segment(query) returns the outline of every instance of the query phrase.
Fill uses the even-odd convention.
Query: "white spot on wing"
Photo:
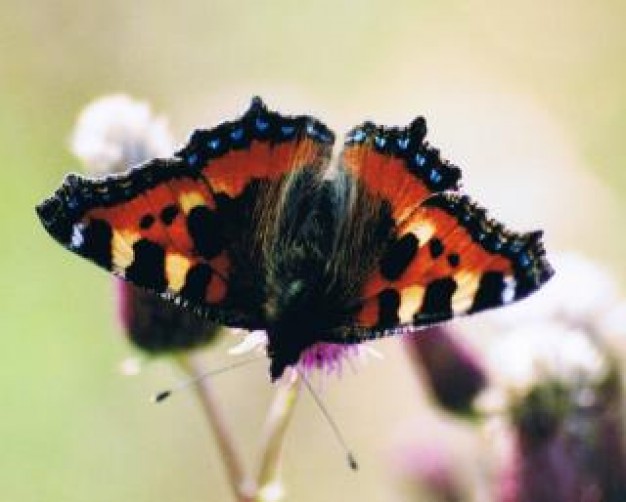
[[[501,297],[502,303],[505,304],[511,303],[514,299],[515,295],[516,280],[512,277],[504,277],[504,286]]]
[[[85,228],[85,224],[81,222],[74,224],[70,243],[71,249],[79,249],[83,245],[84,241],[84,235],[83,235]]]

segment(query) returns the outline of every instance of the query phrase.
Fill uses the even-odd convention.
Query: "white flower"
[[[606,311],[595,327],[597,331],[610,346],[619,350],[622,354],[626,354],[626,301],[621,301]]]
[[[100,175],[123,171],[132,166],[152,158],[172,155],[173,141],[166,120],[161,117],[155,117],[147,103],[134,100],[127,95],[119,94],[100,98],[85,107],[78,120],[71,143],[72,152],[84,163],[86,169],[93,174]]]
[[[545,382],[556,381],[568,388],[573,388],[582,382],[589,384],[600,383],[606,375],[609,369],[607,359],[601,348],[596,345],[587,333],[580,329],[571,327],[559,322],[546,322],[530,322],[507,333],[503,333],[494,340],[487,353],[487,363],[498,389],[506,394],[523,395],[532,388]]]

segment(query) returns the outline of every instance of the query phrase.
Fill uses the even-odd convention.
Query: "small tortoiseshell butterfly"
[[[268,110],[258,97],[242,117],[209,130],[195,130],[188,144],[169,159],[155,159],[119,175],[93,180],[70,174],[54,195],[36,208],[46,230],[65,247],[132,283],[188,306],[220,324],[268,332],[271,377],[276,380],[288,365],[296,363],[303,350],[318,342],[349,344],[401,332],[520,300],[539,288],[554,273],[544,256],[540,232],[516,234],[486,216],[485,210],[457,191],[461,170],[441,159],[439,151],[425,142],[426,122],[421,116],[405,128],[386,128],[367,122],[349,131],[338,163],[329,163],[335,136],[325,125],[310,116],[284,116]]]

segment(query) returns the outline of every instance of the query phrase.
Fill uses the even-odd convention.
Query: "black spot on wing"
[[[150,214],[145,214],[140,220],[139,225],[141,229],[148,229],[154,224],[155,220],[154,216]]]
[[[87,225],[82,233],[82,243],[77,250],[80,254],[92,260],[99,265],[109,270],[112,268],[112,231],[111,227],[106,221],[98,219],[92,219]]]
[[[418,251],[419,243],[417,238],[414,234],[410,233],[405,235],[391,245],[383,256],[380,262],[380,271],[384,278],[390,281],[394,281],[398,279],[410,264]]]
[[[211,279],[212,274],[212,270],[208,264],[197,264],[189,269],[186,275],[185,283],[180,292],[180,295],[191,302],[200,304],[205,302],[207,287]]]
[[[451,267],[458,267],[460,263],[460,258],[459,254],[455,253],[450,253],[447,257],[448,262]]]
[[[167,284],[165,273],[165,251],[161,246],[147,239],[141,239],[133,244],[134,258],[130,266],[126,269],[125,274],[126,278],[138,286],[159,291],[165,291]]]
[[[172,224],[179,212],[179,210],[177,206],[173,204],[165,206],[160,214],[160,218],[163,223],[168,226]]]
[[[379,314],[378,324],[381,326],[391,326],[397,324],[399,320],[398,310],[400,305],[400,294],[394,289],[389,288],[382,291],[378,294]]]
[[[189,233],[193,241],[196,252],[203,257],[207,259],[211,259],[218,255],[224,248],[224,239],[222,230],[218,216],[205,206],[196,206],[190,212],[187,219],[187,225]]]
[[[439,238],[433,237],[429,242],[429,249],[432,259],[436,259],[442,255],[444,250],[444,246],[442,242]]]
[[[505,288],[504,275],[500,272],[486,272],[481,277],[475,298],[469,311],[470,313],[480,311],[492,307],[498,306],[502,304],[502,294]]]
[[[457,288],[457,282],[451,277],[445,277],[431,282],[426,289],[421,309],[415,316],[415,321],[419,324],[422,319],[429,319],[444,320],[453,317],[452,304],[452,297]]]

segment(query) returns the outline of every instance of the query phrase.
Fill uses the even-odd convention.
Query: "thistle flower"
[[[623,500],[626,495],[626,466],[623,441],[622,419],[619,408],[622,402],[621,392],[613,376],[607,375],[604,380],[593,385],[583,381],[573,388],[555,380],[543,382],[514,403],[510,412],[514,428],[510,440],[512,444],[511,454],[500,474],[497,496],[498,502],[564,502],[593,500],[597,501],[618,502]]]
[[[173,140],[166,121],[163,117],[155,117],[147,103],[136,101],[126,95],[118,94],[103,97],[94,101],[83,109],[77,121],[71,143],[71,150],[84,164],[86,170],[93,175],[104,175],[124,171],[130,167],[155,157],[169,156],[173,149]]]
[[[365,363],[370,356],[378,358],[383,357],[366,343],[356,344],[339,344],[320,342],[309,347],[302,352],[295,368],[307,376],[316,371],[322,374],[341,376],[346,365],[355,368],[354,362]],[[266,332],[259,330],[244,334],[243,340],[237,345],[229,350],[231,354],[238,355],[255,350],[265,351],[268,343],[268,338]]]
[[[477,404],[484,410],[500,408],[506,412],[512,427],[510,437],[512,448],[499,479],[497,499],[501,502],[622,501],[626,496],[626,451],[623,440],[623,395],[621,387],[620,362],[605,342],[607,326],[603,319],[619,305],[617,287],[609,274],[593,263],[575,255],[567,255],[557,260],[562,265],[554,281],[546,290],[511,312],[494,315],[491,320],[501,331],[488,352],[488,366],[491,370],[493,386],[483,393]]]
[[[120,321],[131,342],[138,348],[150,353],[155,354],[177,350],[186,350],[201,346],[214,339],[219,327],[206,321],[193,313],[189,313],[177,305],[163,300],[159,297],[123,281],[118,281],[118,309]]]
[[[436,402],[446,410],[455,413],[465,413],[470,411],[473,400],[476,396],[487,384],[486,376],[480,363],[471,351],[457,340],[454,334],[448,327],[436,326],[403,337],[403,342],[407,352],[414,363],[414,366],[422,376]]]
[[[594,385],[602,381],[609,369],[607,358],[602,350],[584,330],[571,327],[560,322],[547,320],[543,322],[532,322],[500,335],[487,350],[487,363],[490,368],[495,385],[490,391],[502,392],[514,398],[523,395],[533,388],[546,382],[559,382],[564,386],[569,388],[581,381]]]

